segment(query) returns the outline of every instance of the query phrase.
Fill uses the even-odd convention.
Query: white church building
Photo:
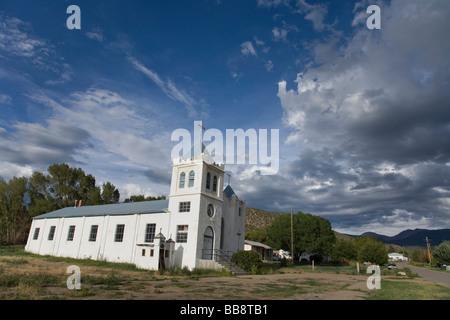
[[[139,268],[154,270],[171,267],[206,268],[217,268],[215,261],[220,256],[231,257],[231,253],[244,249],[246,203],[238,198],[229,184],[224,190],[224,164],[215,164],[203,146],[203,153],[175,160],[172,167],[170,194],[167,200],[163,200],[90,206],[68,207],[34,217],[32,223],[25,250],[34,254],[129,263],[135,264]]]

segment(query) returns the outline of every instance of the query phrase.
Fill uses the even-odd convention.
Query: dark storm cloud
[[[82,150],[92,147],[89,141],[90,137],[89,133],[68,123],[55,120],[47,120],[47,127],[34,123],[18,123],[13,125],[14,131],[0,136],[0,160],[15,163],[19,165],[26,165],[33,164],[46,166],[54,163],[71,162],[69,163],[77,162],[73,159],[77,154],[81,154]]]
[[[142,173],[151,181],[158,184],[162,184],[169,185],[171,181],[171,174],[170,170],[160,169],[155,169],[151,170],[147,170]]]
[[[248,179],[259,197],[247,192],[249,202],[258,205],[257,201],[271,209],[283,208],[285,212],[291,207],[329,217],[337,228],[357,229],[376,228],[389,232],[400,231],[409,227],[425,227],[436,228],[449,226],[450,194],[450,55],[450,42],[444,30],[450,30],[450,3],[439,1],[394,1],[382,6],[383,20],[382,29],[374,32],[366,28],[365,1],[355,10],[354,33],[344,42],[337,33],[323,41],[317,40],[305,47],[311,51],[315,64],[298,75],[295,89],[289,89],[286,81],[280,82],[278,94],[283,108],[285,125],[292,130],[287,142],[298,147],[299,157],[283,168],[280,177],[269,179],[262,177]]]

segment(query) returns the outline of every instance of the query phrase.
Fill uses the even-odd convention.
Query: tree
[[[385,249],[385,245],[383,243],[376,240],[372,238],[368,238],[360,248],[358,252],[358,262],[369,262],[373,264],[382,265],[388,263],[388,257]]]
[[[27,202],[26,198],[27,186],[27,178],[23,177],[19,178],[15,177],[8,182],[4,180],[0,180],[0,229],[2,230],[0,233],[0,242],[15,243],[23,241],[26,239],[28,229],[27,228],[29,222],[29,218],[27,210]]]
[[[336,240],[334,233],[331,228],[330,222],[324,218],[309,214],[299,213],[292,215],[294,235],[293,239],[294,245],[294,259],[297,260],[303,253],[316,254],[323,256],[331,254],[333,246]],[[275,220],[270,227],[267,228],[267,233],[268,243],[272,246],[276,248],[291,252],[291,215],[282,215]]]
[[[250,240],[262,243],[265,243],[267,240],[267,235],[266,231],[262,230],[253,230],[251,231],[246,231],[245,236],[247,240]]]
[[[102,189],[96,185],[96,178],[90,174],[86,174],[81,168],[72,168],[65,164],[54,164],[48,167],[48,175],[40,172],[34,172],[29,179],[24,177],[18,178],[15,177],[8,182],[4,180],[0,180],[0,242],[19,243],[23,243],[26,239],[30,223],[31,217],[49,212],[69,206],[74,206],[76,201],[82,200],[86,205],[94,205],[119,202],[120,192],[109,182],[103,184]]]
[[[124,202],[126,203],[131,202],[151,201],[158,200],[165,200],[166,198],[166,196],[160,196],[154,197],[150,196],[146,197],[143,195],[133,195],[129,197],[131,198],[126,198]]]
[[[356,246],[353,241],[354,240],[348,240],[340,239],[338,240],[337,240],[333,249],[333,253],[332,255],[334,260],[354,260],[357,258],[358,252]]]
[[[433,248],[432,251],[433,256],[437,261],[439,263],[442,265],[449,265],[450,263],[450,241],[444,241],[438,246]]]
[[[104,204],[116,203],[119,201],[120,195],[119,191],[118,190],[114,185],[109,182],[105,183],[102,186],[102,195],[101,193],[102,200]]]
[[[28,184],[28,194],[30,198],[29,209],[29,213],[31,217],[50,212],[57,209],[56,204],[50,189],[50,184],[49,177],[40,172],[35,171],[29,179]]]

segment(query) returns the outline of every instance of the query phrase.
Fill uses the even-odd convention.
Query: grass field
[[[289,300],[293,299],[304,300],[364,300],[368,299],[379,300],[425,300],[450,299],[450,288],[433,284],[415,276],[407,269],[402,270],[407,273],[407,277],[399,277],[396,271],[382,270],[381,290],[368,290],[366,284],[368,275],[364,273],[358,274],[354,264],[346,266],[316,266],[314,273],[309,265],[282,267],[277,263],[266,264],[261,275],[232,276],[227,272],[220,272],[208,270],[189,270],[176,268],[159,272],[138,269],[132,264],[109,263],[104,261],[80,260],[47,256],[40,256],[24,252],[23,246],[0,246],[0,300],[37,300],[52,299],[59,300],[92,299],[112,300],[119,299],[146,300],[267,300]],[[70,290],[66,287],[69,275],[66,268],[71,265],[78,265],[81,271],[81,290]]]

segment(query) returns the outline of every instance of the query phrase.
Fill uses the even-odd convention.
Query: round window
[[[207,208],[207,213],[209,217],[213,217],[214,215],[214,208],[212,204],[209,204]]]

